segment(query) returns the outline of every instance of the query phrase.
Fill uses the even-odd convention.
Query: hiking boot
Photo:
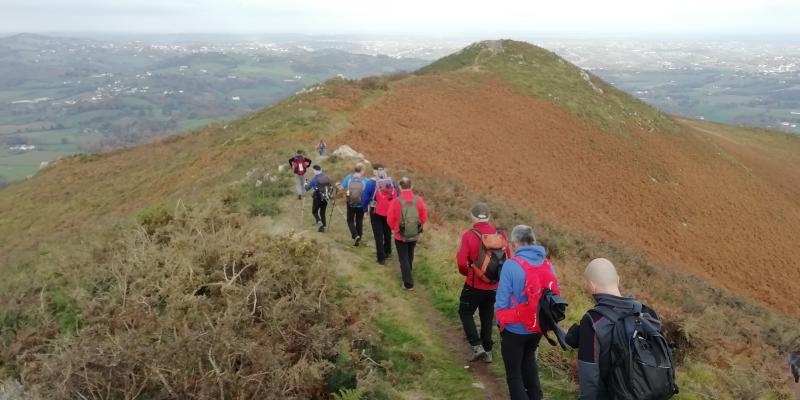
[[[354,240],[354,246],[357,247],[360,245],[361,240],[361,236],[356,236]]]
[[[476,345],[471,347],[472,351],[472,356],[470,359],[471,363],[473,361],[482,360],[484,359],[486,352],[482,346],[483,345]]]
[[[381,259],[376,261],[381,265],[384,266],[386,265],[386,259]]]
[[[326,228],[327,227],[323,225],[319,227],[318,232],[325,232]]]
[[[483,355],[480,360],[485,363],[492,363],[493,361],[493,356],[491,351],[486,351]]]

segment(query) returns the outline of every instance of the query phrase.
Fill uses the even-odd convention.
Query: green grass
[[[48,292],[47,301],[50,311],[56,320],[59,332],[63,334],[77,334],[83,325],[80,315],[80,309],[77,300],[69,296],[64,291],[63,287],[51,288]]]
[[[459,299],[461,289],[464,283],[464,277],[457,272],[453,255],[435,245],[430,247],[426,247],[419,261],[415,261],[415,278],[429,290],[432,305],[447,318],[449,322],[460,326],[461,322],[458,315]],[[540,345],[539,370],[540,379],[545,398],[559,400],[575,399],[577,392],[576,383],[571,380],[566,370],[546,361],[577,356],[571,353],[563,354],[560,350],[551,346],[543,339]],[[505,373],[500,352],[500,336],[498,328],[494,327],[493,337],[496,345],[492,352],[496,361],[492,366],[492,370],[500,380],[505,380]],[[456,238],[439,232],[427,234],[433,236],[427,240],[439,243],[451,243]],[[571,307],[567,323],[575,322],[582,316],[576,307]]]
[[[490,71],[496,73],[523,94],[557,104],[570,113],[611,132],[626,134],[629,129],[660,130],[672,130],[677,128],[669,118],[652,107],[627,94],[616,89],[595,76],[588,74],[591,84],[584,79],[580,69],[549,51],[526,43],[507,40],[493,42],[482,42],[474,44],[459,52],[443,58],[417,72],[422,74],[433,73],[443,73],[462,70],[467,71]],[[591,85],[603,91],[600,94]]]
[[[633,250],[544,222],[525,211],[495,200],[480,198],[489,202],[497,225],[508,229],[521,222],[533,226],[541,243],[550,251],[557,269],[563,297],[570,303],[566,320],[560,325],[565,328],[578,321],[593,304],[584,283],[583,270],[587,262],[593,258],[604,257],[614,261],[622,278],[622,290],[653,307],[666,321],[665,330],[669,338],[679,345],[676,354],[678,379],[686,388],[680,398],[716,398],[744,399],[749,398],[788,398],[782,351],[800,347],[800,326],[796,319],[784,316],[673,268],[652,263]],[[453,243],[458,242],[456,234],[468,228],[469,224],[463,217],[470,204],[476,200],[455,184],[442,178],[416,177],[416,188],[426,194],[426,202],[434,213],[450,217],[442,228],[427,230],[418,252],[420,261],[415,268],[415,275],[430,291],[432,304],[453,322],[457,319],[458,296],[463,280],[455,265]],[[543,343],[540,347],[540,375],[546,396],[575,397],[577,384],[571,376],[577,355],[574,351],[565,352]],[[743,337],[751,344],[744,351],[739,347]],[[499,377],[503,374],[502,366],[494,365]],[[709,375],[713,384],[703,384]],[[702,394],[715,393],[710,397]]]
[[[63,157],[72,153],[70,149],[75,147],[69,145],[45,145],[39,150],[20,153],[11,153],[5,149],[0,149],[0,181],[11,182],[20,180],[33,175],[39,170],[43,162],[50,162],[56,159]]]
[[[212,118],[190,119],[184,121],[180,121],[176,130],[180,132],[192,130],[200,128],[216,122],[223,122],[233,120],[236,116],[226,116],[219,118]]]

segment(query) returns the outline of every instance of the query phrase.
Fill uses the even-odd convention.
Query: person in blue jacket
[[[330,178],[324,174],[320,165],[314,165],[312,169],[314,174],[312,180],[305,185],[305,191],[313,190],[312,201],[312,214],[315,220],[315,224],[319,225],[318,232],[324,232],[327,226],[326,211],[329,199],[332,193],[332,183]]]
[[[538,345],[542,334],[529,332],[522,323],[508,323],[501,333],[501,352],[506,370],[507,380],[511,400],[538,400],[543,398],[538,372],[536,357]],[[526,282],[524,271],[518,262],[511,257],[503,265],[496,295],[495,311],[514,308],[514,303],[511,296],[519,303],[525,303],[529,299],[523,294]],[[510,237],[510,247],[515,257],[521,258],[532,266],[539,266],[546,268],[549,264],[554,276],[556,273],[555,268],[546,259],[546,248],[537,244],[533,229],[526,225],[519,225],[513,228]]]
[[[365,165],[360,162],[354,166],[353,173],[345,177],[342,181],[339,186],[346,191],[347,213],[346,217],[349,230],[355,246],[359,246],[363,235],[363,219],[366,212],[367,212],[375,190],[375,180],[364,176]]]

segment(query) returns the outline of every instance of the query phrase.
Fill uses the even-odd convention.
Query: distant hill
[[[417,69],[425,63],[421,60],[356,54],[334,49],[312,49],[267,42],[236,41],[221,43],[178,43],[129,39],[105,40],[55,37],[32,34],[20,34],[0,39],[0,185],[30,176],[45,162],[81,151],[97,151],[141,143],[152,138],[231,118],[262,108],[293,94],[307,86],[340,74],[352,78]],[[35,145],[37,150],[24,154],[9,152],[8,147],[19,144]]]
[[[96,154],[80,154],[47,166],[31,178],[0,190],[0,333],[0,379],[15,380],[52,397],[88,396],[107,383],[121,399],[141,385],[147,396],[217,398],[221,391],[248,396],[268,386],[274,398],[322,398],[351,389],[353,398],[484,398],[502,382],[502,371],[462,367],[455,311],[461,279],[452,262],[453,243],[468,224],[465,209],[478,198],[491,203],[500,224],[533,223],[559,272],[571,309],[568,321],[574,323],[591,301],[582,282],[582,269],[591,257],[609,257],[619,265],[624,290],[653,306],[665,319],[669,338],[678,344],[680,398],[786,398],[789,383],[782,353],[800,346],[800,314],[793,296],[800,278],[796,237],[800,219],[800,138],[773,131],[739,128],[666,116],[541,48],[520,41],[479,42],[413,73],[353,80],[335,79],[310,87],[270,108],[147,144]],[[290,177],[277,171],[298,146],[311,151],[321,136],[332,145],[347,144],[389,167],[394,176],[411,175],[431,208],[431,226],[420,246],[419,291],[406,297],[390,272],[372,266],[370,249],[354,249],[344,238],[342,219],[330,234],[316,235],[301,202],[286,196]],[[574,354],[543,347],[541,356],[546,395],[558,399],[575,398]],[[321,162],[334,178],[351,169],[351,160],[332,158]],[[308,272],[322,267],[321,277]]]

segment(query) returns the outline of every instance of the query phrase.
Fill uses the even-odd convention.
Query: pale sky
[[[800,0],[446,0],[112,0],[0,0],[0,31],[7,33],[24,32],[92,32],[169,33],[298,33],[321,34],[395,34],[497,36],[529,33],[554,34],[576,33],[605,35],[612,34],[646,34],[773,35],[800,36]]]

